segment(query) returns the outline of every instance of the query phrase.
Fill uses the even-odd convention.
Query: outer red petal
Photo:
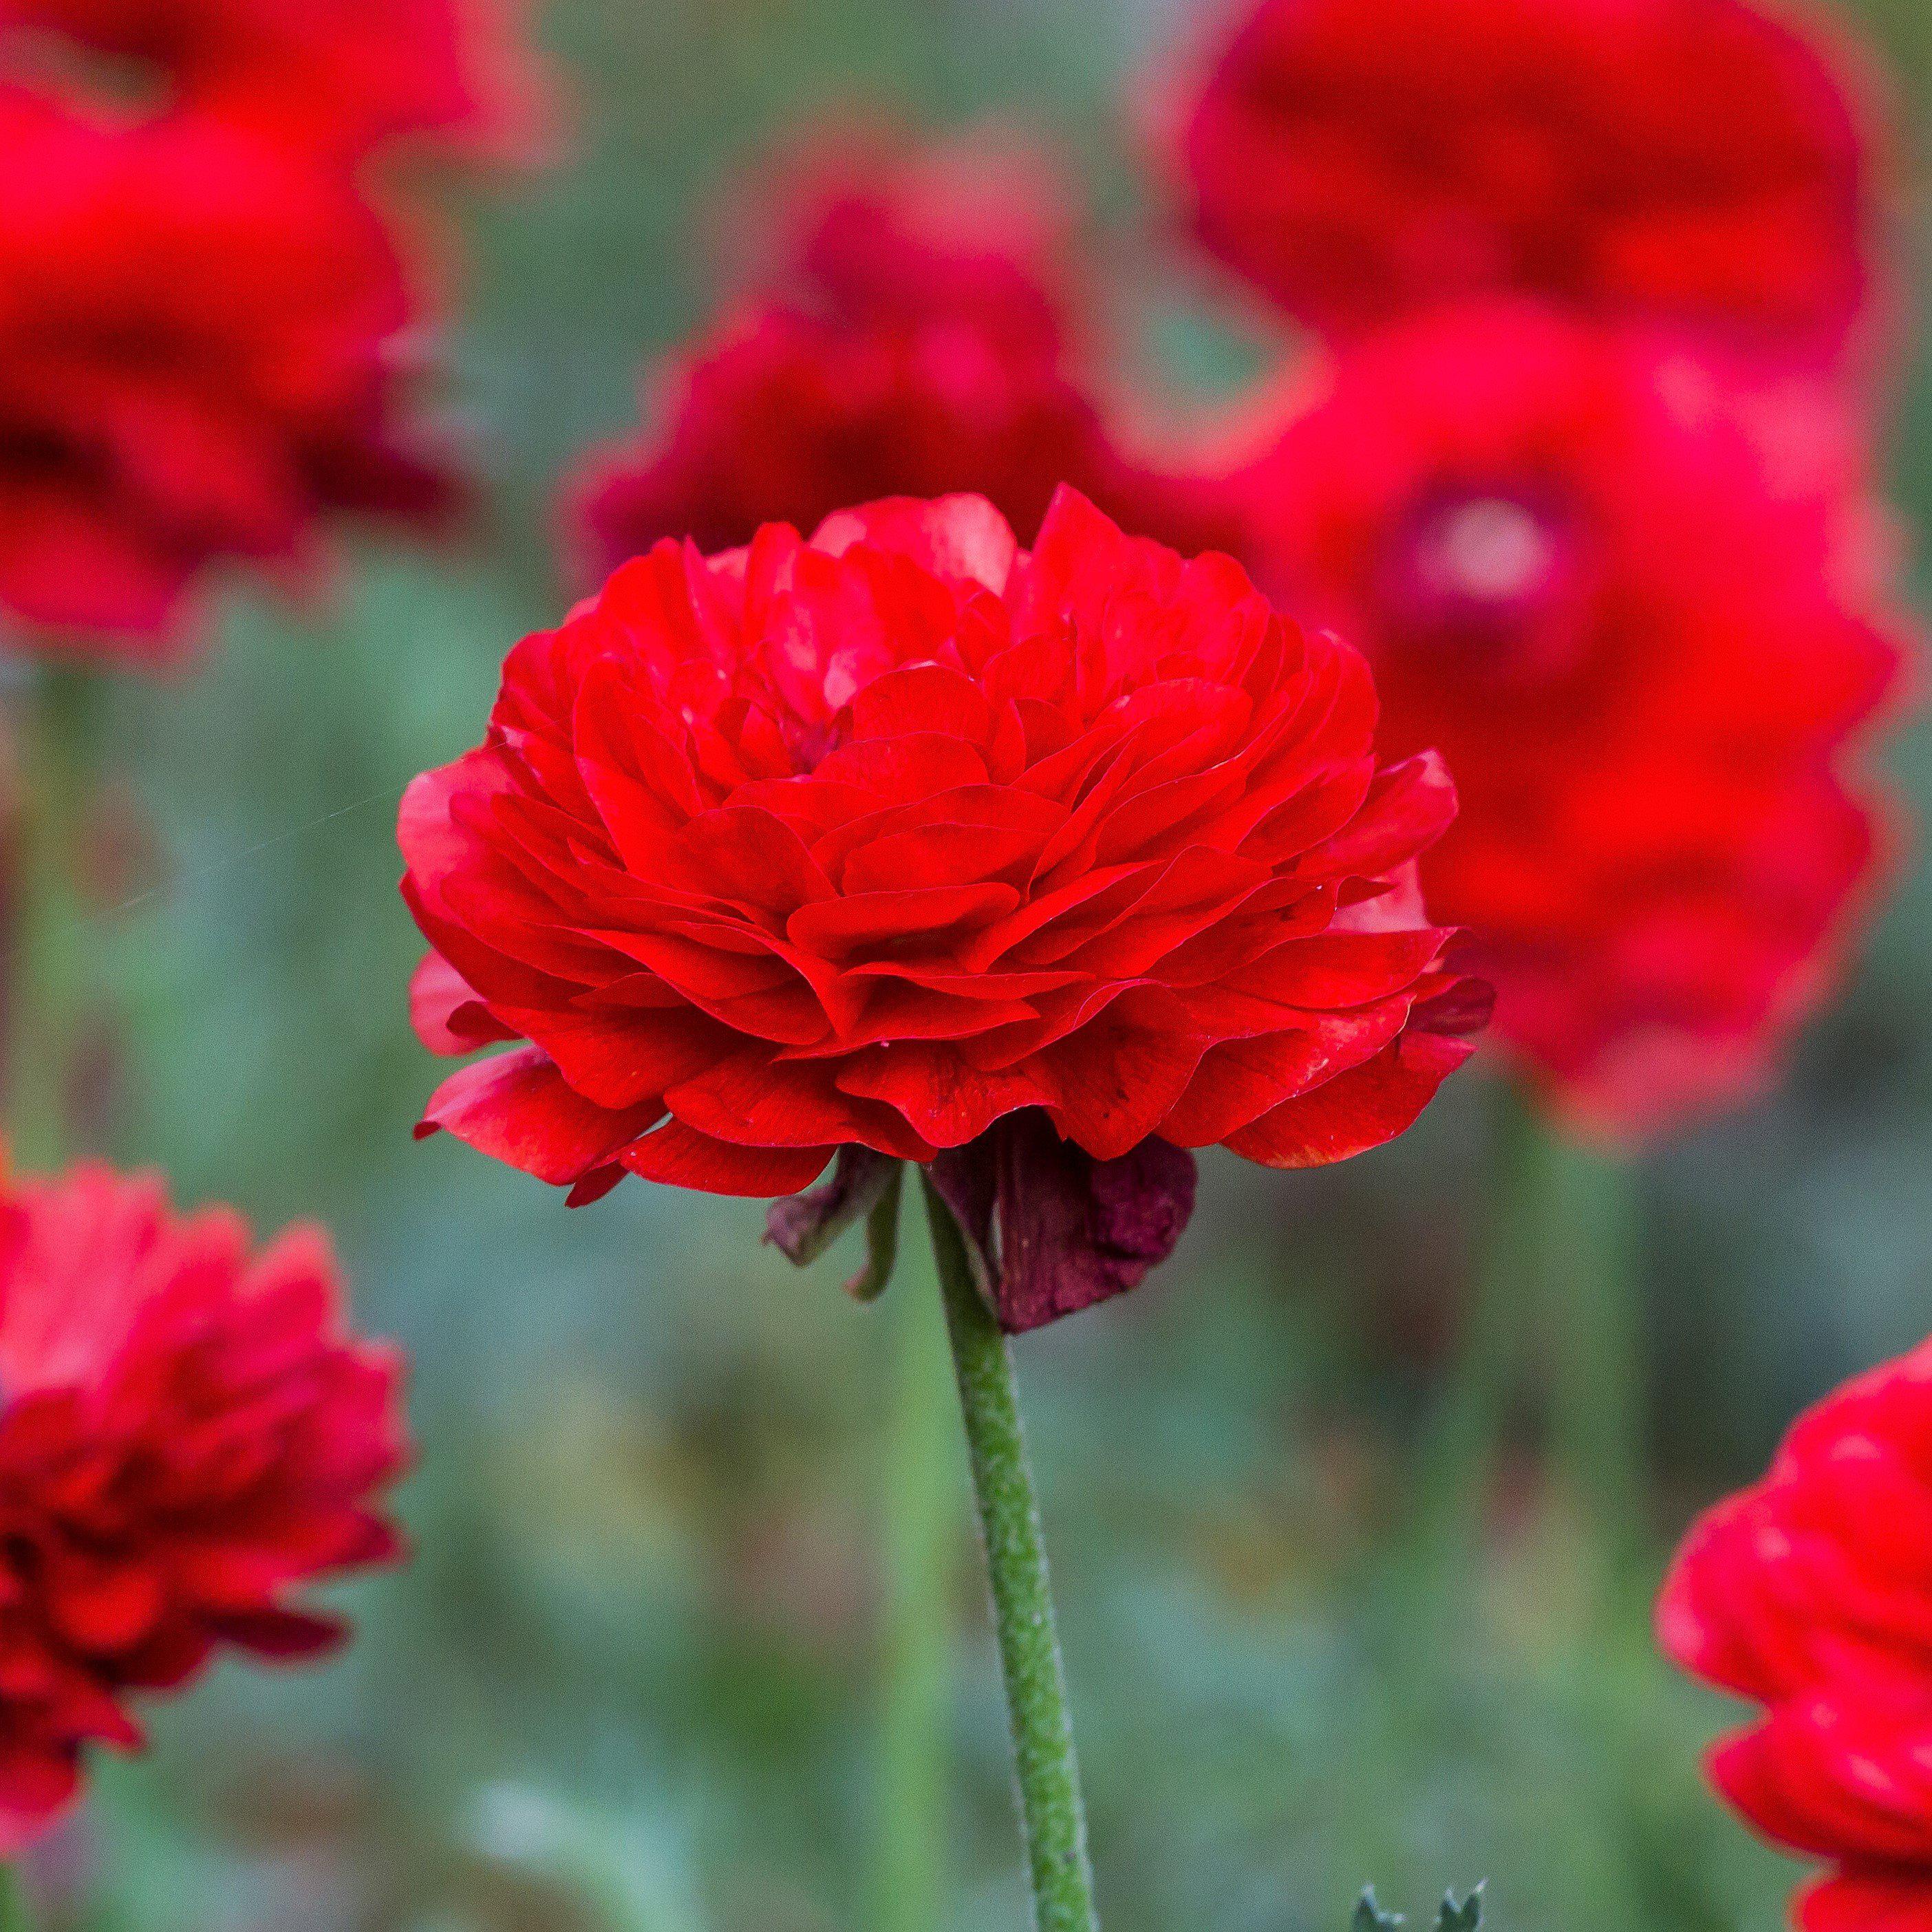
[[[1295,1168],[1329,1164],[1370,1150],[1404,1132],[1434,1096],[1441,1084],[1474,1049],[1468,1041],[1420,1032],[1406,1034],[1366,1065],[1338,1076],[1306,1095],[1286,1102],[1229,1138],[1226,1144],[1246,1157],[1272,1167]]]
[[[418,1138],[440,1130],[555,1186],[577,1183],[592,1170],[608,1166],[621,1149],[662,1117],[662,1106],[615,1111],[596,1107],[571,1090],[541,1048],[526,1047],[476,1062],[448,1077],[433,1096],[416,1130]]]
[[[673,1120],[626,1147],[620,1157],[623,1168],[643,1178],[710,1192],[761,1198],[796,1194],[814,1182],[838,1150],[835,1147],[760,1148],[715,1139]]]

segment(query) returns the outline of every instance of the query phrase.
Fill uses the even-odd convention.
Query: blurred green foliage
[[[364,1636],[342,1663],[310,1676],[232,1671],[158,1715],[153,1756],[104,1772],[96,1804],[39,1874],[68,1923],[117,1932],[848,1932],[869,1818],[879,1507],[892,1302],[868,1311],[839,1293],[844,1251],[796,1276],[759,1242],[755,1207],[629,1186],[585,1213],[445,1140],[412,1148],[408,1129],[434,1077],[404,1013],[415,940],[394,892],[393,810],[405,780],[475,740],[506,646],[561,608],[550,494],[576,451],[633,420],[638,365],[704,318],[716,288],[704,202],[735,165],[795,118],[880,101],[938,124],[991,113],[1045,123],[1085,170],[1145,311],[1130,325],[1210,384],[1251,356],[1136,240],[1133,140],[1120,116],[1157,56],[1200,31],[1176,0],[551,0],[542,28],[572,89],[571,154],[556,171],[466,195],[449,400],[488,482],[488,509],[472,541],[440,554],[365,546],[309,608],[246,597],[194,675],[112,692],[103,760],[121,868],[94,921],[96,1137],[119,1157],[165,1166],[185,1198],[233,1198],[267,1223],[312,1214],[337,1231],[367,1320],[412,1348],[422,1466],[406,1493],[415,1566],[348,1593]],[[1480,1198],[1482,1094],[1452,1094],[1408,1142],[1336,1174],[1276,1178],[1216,1160],[1181,1257],[1142,1294],[1028,1342],[1023,1353],[1111,1932],[1290,1932],[1336,1924],[1368,1877],[1407,1899],[1484,1876],[1497,1923],[1542,1932],[1738,1932],[1774,1923],[1794,1872],[1723,1816],[1701,1790],[1696,1756],[1726,1713],[1654,1659],[1643,1574],[1604,1613],[1579,1592],[1578,1529],[1522,1463],[1464,1588],[1420,1584],[1394,1549],[1424,1399],[1438,1372]],[[1932,898],[1918,872],[1903,880],[1863,969],[1780,1094],[1652,1162],[1643,1174],[1655,1432],[1651,1574],[1694,1503],[1753,1468],[1802,1400],[1927,1328],[1932,1232]],[[1018,1925],[1024,1914],[997,1690],[961,1498],[952,1932]],[[1932,48],[1919,0],[1870,0],[1910,103],[1923,100]],[[1932,512],[1926,383],[1903,414],[1901,488],[1916,524]],[[1932,788],[1922,731],[1892,760],[1922,808]]]
[[[1458,1902],[1452,1894],[1445,1896],[1436,1918],[1436,1932],[1477,1932],[1481,1923],[1480,1894],[1478,1892]],[[1359,1900],[1353,1922],[1353,1932],[1396,1932],[1406,1922],[1402,1915],[1387,1912],[1381,1910],[1372,1888]]]

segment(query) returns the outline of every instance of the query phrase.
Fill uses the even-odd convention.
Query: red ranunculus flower
[[[57,1180],[13,1180],[0,1193],[0,1857],[9,1856],[56,1816],[76,1793],[88,1746],[139,1744],[129,1694],[178,1687],[223,1648],[278,1660],[314,1654],[340,1637],[340,1625],[295,1601],[298,1588],[320,1577],[394,1558],[399,1546],[376,1502],[406,1456],[395,1358],[346,1334],[336,1266],[320,1231],[299,1228],[252,1256],[244,1226],[227,1210],[176,1214],[159,1180],[82,1166]]]
[[[1742,346],[1812,356],[1834,352],[1868,303],[1876,274],[1877,169],[1864,136],[1865,101],[1814,35],[1747,0],[1260,0],[1184,114],[1178,162],[1207,244],[1288,310],[1325,332],[1351,333],[1436,301],[1511,290],[1547,296],[1599,315],[1684,321]]]
[[[236,558],[298,561],[309,554],[322,514],[334,509],[421,518],[444,507],[448,485],[400,440],[399,342],[412,313],[398,260],[381,222],[343,182],[208,122],[172,119],[110,131],[21,89],[0,91],[0,610],[48,646],[160,658],[175,650],[211,567]]]
[[[1178,1234],[1192,1180],[1183,1150],[1215,1143],[1280,1167],[1339,1160],[1399,1133],[1468,1051],[1468,989],[1441,967],[1445,933],[1424,920],[1406,875],[1454,812],[1450,786],[1432,758],[1378,766],[1373,686],[1352,650],[1279,617],[1225,556],[1192,562],[1118,528],[1070,492],[1058,498],[1030,556],[985,500],[896,500],[833,516],[809,543],[782,525],[716,560],[670,542],[620,570],[597,599],[512,652],[485,743],[410,788],[400,817],[407,901],[435,951],[416,988],[418,1030],[442,1052],[520,1040],[446,1081],[424,1121],[588,1199],[628,1173],[720,1192],[768,1196],[803,1188],[839,1149],[932,1163],[970,1225],[999,1211],[1008,1258],[1063,1244],[1076,1210],[1089,1244],[1078,1281],[1009,1284],[1008,1325],[1027,1326],[1136,1280]],[[1052,1170],[1060,1197],[1020,1199]]]
[[[1070,483],[1128,525],[1193,550],[1226,539],[1229,527],[1211,486],[1192,485],[1129,454],[1087,381],[1085,332],[1060,284],[1070,237],[1046,164],[1031,152],[974,148],[914,156],[850,146],[801,158],[764,244],[757,282],[710,335],[653,376],[643,439],[595,459],[566,494],[574,542],[596,579],[664,537],[690,538],[707,551],[740,544],[772,520],[809,530],[838,508],[890,495],[931,497],[964,490],[987,496],[1021,534],[1030,537],[1058,487]]]
[[[496,152],[527,141],[540,118],[535,63],[515,32],[516,0],[0,0],[0,52],[14,68],[59,66],[59,80],[104,104],[186,107],[312,151],[354,159],[390,136],[432,136]],[[136,64],[130,70],[88,77],[84,62],[89,53]]]
[[[1475,968],[1496,984],[1498,1031],[1569,1112],[1619,1130],[1656,1127],[1754,1082],[1774,1048],[1826,991],[1873,886],[1880,845],[1871,807],[1846,788],[1851,740],[1895,680],[1897,622],[1880,590],[1886,547],[1880,520],[1858,494],[1843,491],[1827,412],[1793,388],[1739,392],[1685,354],[1527,305],[1493,303],[1429,316],[1343,352],[1250,480],[1263,576],[1289,608],[1341,628],[1371,659],[1396,755],[1438,744],[1458,779],[1459,821],[1424,870],[1432,910],[1472,932]]]
[[[1766,1706],[1765,1715],[1713,1752],[1711,1774],[1721,1792],[1759,1828],[1785,1845],[1832,1862],[1832,1875],[1800,1897],[1796,1919],[1808,1932],[1923,1932],[1932,1925],[1932,1343],[1851,1382],[1798,1422],[1762,1481],[1715,1507],[1692,1528],[1666,1582],[1658,1617],[1664,1648],[1693,1674]]]

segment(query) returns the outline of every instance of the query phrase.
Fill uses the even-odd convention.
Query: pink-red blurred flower
[[[985,500],[896,500],[833,516],[808,544],[782,525],[718,559],[670,542],[619,570],[598,597],[512,653],[485,743],[410,788],[400,821],[407,901],[434,948],[415,989],[418,1031],[442,1052],[520,1041],[446,1081],[424,1121],[587,1199],[630,1174],[719,1192],[774,1196],[805,1187],[842,1146],[924,1163],[1037,1114],[1084,1162],[1139,1162],[1094,1180],[1080,1210],[1118,1263],[1041,1307],[1002,1310],[1017,1327],[1113,1290],[1171,1242],[1192,1173],[1145,1150],[1222,1144],[1264,1164],[1298,1167],[1346,1158],[1400,1133],[1466,1053],[1473,1005],[1412,891],[1412,862],[1453,815],[1451,788],[1432,758],[1379,764],[1373,685],[1354,651],[1280,617],[1227,557],[1192,561],[1118,529],[1071,492],[1058,499],[1030,555]],[[982,1201],[1002,1184],[992,1169],[952,1177]]]
[[[1678,321],[1738,347],[1811,361],[1835,356],[1872,301],[1882,247],[1883,166],[1872,150],[1870,103],[1820,31],[1747,0],[1260,0],[1178,118],[1177,166],[1208,245],[1291,313],[1326,332],[1350,334],[1435,302],[1510,290],[1547,297],[1604,318]]]
[[[1846,475],[1834,410],[1804,385],[1740,389],[1684,352],[1526,304],[1483,302],[1396,327],[1340,355],[1250,478],[1257,551],[1270,589],[1305,620],[1335,623],[1372,661],[1395,754],[1438,746],[1456,774],[1462,809],[1424,872],[1432,911],[1472,932],[1476,967],[1498,987],[1497,1030],[1568,1112],[1619,1131],[1660,1127],[1756,1082],[1779,1042],[1828,991],[1874,886],[1885,841],[1868,792],[1847,788],[1857,734],[1896,682],[1902,626],[1884,593],[1888,532]]]
[[[396,1358],[347,1334],[336,1266],[320,1231],[297,1228],[256,1255],[232,1212],[175,1213],[160,1180],[85,1165],[56,1180],[14,1180],[0,1194],[0,1857],[9,1856],[56,1818],[78,1792],[90,1746],[138,1747],[142,1736],[129,1704],[135,1694],[178,1688],[222,1650],[279,1661],[314,1655],[339,1640],[343,1627],[298,1600],[304,1585],[395,1557],[399,1545],[379,1500],[406,1459]]]
[[[1720,1792],[1758,1828],[1781,1844],[1831,1862],[1830,1875],[1799,1896],[1794,1917],[1806,1932],[1920,1932],[1932,1924],[1932,1344],[1856,1379],[1800,1419],[1760,1482],[1718,1504],[1691,1528],[1666,1582],[1658,1614],[1662,1646],[1688,1672],[1766,1707],[1760,1718],[1713,1750],[1710,1773]]]
[[[1095,396],[1083,319],[1064,287],[1075,248],[1050,163],[1030,149],[983,144],[924,154],[849,142],[796,156],[764,187],[777,208],[742,220],[756,233],[752,284],[714,331],[652,375],[643,436],[594,458],[566,493],[572,541],[593,580],[665,537],[688,537],[708,550],[742,544],[767,521],[810,530],[838,508],[892,495],[983,494],[1028,538],[1062,482],[1078,489],[1128,527],[1192,551],[1223,540],[1229,528],[1212,488],[1166,474],[1127,444]]]
[[[381,221],[343,180],[206,120],[175,119],[108,130],[22,89],[0,90],[0,610],[44,647],[155,661],[176,654],[215,567],[239,558],[300,564],[312,554],[324,514],[340,510],[421,521],[446,509],[450,488],[434,464],[412,446],[404,416],[403,333],[417,318],[395,247]]]
[[[391,136],[434,137],[442,144],[494,154],[524,148],[541,126],[542,86],[536,62],[522,41],[518,0],[0,0],[0,61],[16,73],[34,66],[76,92],[76,104],[128,109],[177,108],[209,115],[307,152],[354,160]],[[100,56],[122,65],[89,73],[88,59]]]

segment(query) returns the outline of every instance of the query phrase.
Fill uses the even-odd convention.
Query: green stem
[[[32,1920],[21,1884],[15,1872],[10,1868],[0,1865],[0,1932],[30,1932]]]
[[[73,1134],[72,1106],[76,1057],[86,1010],[88,962],[82,834],[90,784],[96,688],[87,673],[56,668],[49,671],[29,700],[24,728],[22,827],[17,928],[11,948],[6,1114],[11,1149],[23,1166],[52,1168],[68,1156]]]
[[[905,1258],[899,1292],[890,1298],[896,1324],[892,1402],[886,1426],[880,1733],[878,1742],[877,1828],[872,1843],[868,1921],[878,1932],[934,1932],[944,1920],[948,1865],[948,1768],[956,1478],[945,1402],[937,1399],[949,1373],[946,1334],[932,1261],[920,1244]]]
[[[1549,1159],[1548,1289],[1553,1354],[1551,1406],[1552,1459],[1557,1473],[1582,1515],[1608,1582],[1628,1573],[1640,1553],[1645,1483],[1645,1341],[1635,1199],[1628,1168],[1613,1157],[1564,1142],[1553,1142]]]
[[[1498,1085],[1490,1150],[1487,1215],[1458,1353],[1424,1443],[1418,1478],[1418,1539],[1430,1565],[1438,1568],[1478,1538],[1514,1390],[1528,1350],[1538,1264],[1538,1213],[1542,1135],[1537,1120],[1512,1082]]]
[[[1594,1553],[1613,1574],[1635,1553],[1643,1492],[1642,1319],[1631,1195],[1627,1171],[1613,1159],[1582,1148],[1552,1128],[1513,1085],[1499,1089],[1492,1156],[1489,1228],[1460,1352],[1422,1455],[1419,1516],[1423,1551],[1438,1568],[1479,1539],[1484,1504],[1504,1439],[1511,1404],[1541,1346],[1546,1350],[1548,1423],[1552,1468],[1580,1514]]]
[[[1009,1710],[1020,1815],[1028,1850],[1036,1932],[1096,1932],[1096,1924],[1082,1793],[1038,1508],[1025,1448],[1013,1368],[1006,1338],[980,1296],[958,1223],[928,1183],[926,1202],[963,1414]]]

